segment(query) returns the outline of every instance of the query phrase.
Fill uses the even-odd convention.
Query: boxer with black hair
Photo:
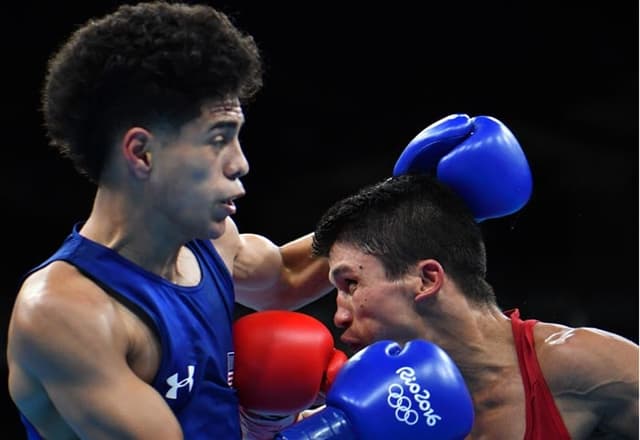
[[[492,287],[486,280],[486,252],[479,222],[517,211],[527,202],[531,191],[531,176],[523,153],[513,134],[497,119],[483,116],[452,115],[430,126],[407,146],[396,164],[393,177],[363,189],[333,205],[322,217],[314,233],[314,252],[329,259],[331,281],[337,290],[334,324],[343,329],[341,341],[356,351],[389,339],[405,345],[414,365],[424,365],[424,371],[437,370],[450,362],[440,356],[424,355],[420,364],[411,345],[421,340],[438,345],[449,356],[461,373],[473,400],[473,424],[448,425],[442,416],[443,439],[474,438],[539,440],[584,439],[610,434],[619,438],[638,438],[638,345],[616,334],[595,328],[572,328],[566,325],[521,318],[519,309],[500,310]],[[351,366],[350,380],[342,380],[340,373],[327,397],[328,414],[320,412],[281,433],[279,439],[295,440],[315,438],[338,439],[428,438],[431,431],[423,422],[407,428],[379,401],[389,398],[379,385],[388,383],[393,371],[361,383],[357,378],[394,360],[379,349]],[[451,404],[468,413],[464,392],[452,399],[441,398],[440,405]],[[434,388],[454,381],[429,377]],[[333,429],[340,434],[319,436]],[[404,407],[420,403],[410,399]],[[469,428],[468,432],[458,430],[462,426]]]

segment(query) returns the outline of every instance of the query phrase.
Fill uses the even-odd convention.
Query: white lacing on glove
[[[240,407],[240,418],[243,440],[272,440],[277,433],[288,427],[297,421],[298,414],[284,415],[286,416],[276,415],[268,415],[252,412]]]

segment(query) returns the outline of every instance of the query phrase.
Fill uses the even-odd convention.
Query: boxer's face
[[[226,218],[236,212],[233,200],[244,195],[244,190],[240,180],[250,169],[240,145],[238,135],[244,121],[243,113],[238,100],[210,102],[202,106],[201,115],[183,126],[177,134],[160,140],[153,150],[152,165],[149,181],[149,191],[158,207],[172,224],[181,226],[185,235],[203,238],[218,238],[224,231]]]
[[[408,275],[396,280],[389,280],[380,261],[373,256],[364,253],[352,245],[336,242],[329,253],[330,279],[337,289],[336,310],[334,317],[335,326],[345,329],[340,340],[355,351],[378,340],[388,339],[403,343],[418,337],[423,324],[421,319],[416,311],[414,298],[420,282],[419,277]]]

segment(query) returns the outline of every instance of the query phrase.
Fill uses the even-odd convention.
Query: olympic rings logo
[[[388,386],[388,392],[387,403],[393,408],[395,408],[395,416],[398,421],[403,422],[410,426],[414,425],[418,422],[419,418],[418,412],[411,408],[412,404],[411,399],[404,395],[404,388],[400,385],[395,383]]]
[[[402,384],[395,383],[389,384],[388,391],[387,402],[391,408],[395,409],[395,416],[398,421],[403,422],[410,426],[414,425],[419,421],[420,417],[419,410],[425,418],[426,425],[432,427],[443,418],[440,415],[436,414],[430,403],[431,393],[426,389],[422,389],[421,385],[416,382],[416,374],[412,367],[401,367],[395,371],[413,397],[413,401],[409,395],[405,395],[405,389]],[[414,400],[417,404],[418,410],[411,408]]]

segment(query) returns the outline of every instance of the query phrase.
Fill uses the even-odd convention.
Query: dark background
[[[517,214],[483,223],[488,250],[489,276],[503,308],[519,307],[524,317],[603,328],[638,341],[638,9],[632,2],[597,2],[591,6],[538,2],[509,4],[496,2],[394,2],[375,6],[345,2],[235,2],[212,3],[231,15],[241,27],[254,35],[263,52],[266,65],[265,87],[246,112],[247,120],[241,139],[252,168],[245,181],[247,196],[238,202],[237,222],[242,231],[260,233],[280,244],[310,231],[328,205],[362,186],[387,177],[404,145],[429,124],[452,113],[495,116],[507,125],[518,138],[530,162],[535,188],[529,204]],[[38,111],[38,96],[47,57],[74,28],[92,15],[107,13],[122,2],[20,2],[4,7],[4,154],[1,201],[5,212],[5,282],[1,295],[2,351],[4,356],[7,322],[22,272],[47,257],[68,233],[72,223],[87,216],[94,190],[47,146]],[[1,392],[12,420],[3,431],[2,438],[24,438],[4,385]],[[331,324],[333,294],[303,309]],[[2,376],[6,378],[6,362],[3,357]]]

